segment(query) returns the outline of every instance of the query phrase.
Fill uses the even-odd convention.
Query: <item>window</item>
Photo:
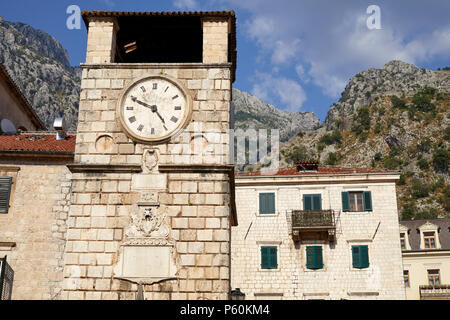
[[[271,192],[273,193],[260,193],[259,196],[259,214],[275,214],[275,193]]]
[[[322,269],[323,267],[322,247],[320,246],[309,246],[306,248],[307,264],[307,268],[310,269]]]
[[[261,268],[264,269],[277,269],[277,247],[275,246],[262,246],[261,249]]]
[[[405,270],[403,271],[404,283],[405,287],[410,287],[409,278],[409,270]]]
[[[8,213],[9,209],[9,205],[11,190],[12,181],[12,177],[0,177],[0,214],[4,213],[2,214]]]
[[[424,239],[425,248],[436,248],[436,245],[435,232],[425,232],[423,233]]]
[[[303,195],[303,210],[307,211],[311,211],[322,210],[322,205],[321,194],[307,194]]]
[[[372,211],[372,199],[370,190],[363,192],[342,192],[342,204],[344,212],[353,212]]]
[[[406,244],[405,233],[400,233],[400,239],[401,249],[406,249]]]
[[[440,285],[440,271],[438,270],[428,270],[428,279],[429,285],[433,286],[438,285]]]
[[[362,245],[358,246],[352,246],[352,252],[353,268],[368,268],[369,266],[368,246],[366,245]]]

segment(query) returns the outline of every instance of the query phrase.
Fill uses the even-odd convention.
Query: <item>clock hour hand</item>
[[[139,100],[135,97],[131,97],[132,101],[137,103],[148,108],[151,108],[153,112],[153,108],[152,107],[154,106],[151,106],[148,104]]]

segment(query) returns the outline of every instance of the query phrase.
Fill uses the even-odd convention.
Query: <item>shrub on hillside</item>
[[[320,138],[319,143],[322,143],[328,145],[336,144],[334,143],[340,144],[342,140],[342,136],[339,130],[335,130],[330,134],[327,133]]]
[[[338,161],[338,157],[335,153],[331,152],[328,155],[328,157],[326,161],[326,164],[329,165],[336,165]]]
[[[413,96],[412,101],[413,108],[418,111],[423,112],[429,112],[434,111],[435,107],[433,103],[431,101],[433,98],[437,90],[433,88],[428,87],[418,92]]]
[[[436,172],[448,172],[448,167],[450,162],[450,158],[449,151],[442,147],[440,147],[435,150],[433,154],[433,162],[434,168]]]
[[[414,219],[414,216],[417,210],[416,206],[411,202],[407,202],[409,203],[406,203],[402,206],[401,215],[402,220],[408,221]]]
[[[412,197],[416,199],[423,198],[427,197],[429,194],[430,187],[425,183],[422,181],[418,179],[413,179],[412,184],[410,188],[410,193]]]
[[[406,109],[406,102],[402,99],[396,96],[391,96],[390,99],[392,103],[394,108],[402,109]]]

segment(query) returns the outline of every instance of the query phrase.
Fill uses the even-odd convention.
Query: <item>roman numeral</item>
[[[165,90],[164,92],[167,92],[168,88],[169,90],[169,85]]]
[[[155,134],[155,129],[153,128],[151,128],[151,134]]]
[[[144,86],[142,86],[140,87],[143,92],[146,92],[146,90]]]
[[[177,119],[174,115],[170,120],[175,123],[178,121],[178,117]]]
[[[180,96],[176,95],[172,98],[174,100],[178,98]]]
[[[175,106],[174,109],[176,110],[180,110],[183,108],[180,106]]]
[[[168,131],[167,127],[164,125],[163,124],[163,128],[167,131]]]
[[[126,107],[126,110],[134,110],[134,108],[132,107]]]
[[[134,116],[133,116],[129,118],[129,122],[132,123],[134,123],[136,121],[136,117]]]
[[[138,128],[137,130],[140,131],[142,131],[144,127],[145,126],[141,124]]]
[[[157,83],[153,83],[153,89],[156,90],[158,86],[158,84]]]

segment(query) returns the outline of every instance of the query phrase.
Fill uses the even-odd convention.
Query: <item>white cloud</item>
[[[227,0],[227,2],[250,13],[250,17],[244,21],[239,20],[246,32],[247,36],[255,41],[261,50],[259,55],[268,66],[264,70],[272,70],[274,66],[291,67],[305,84],[309,80],[321,88],[324,94],[337,99],[351,76],[363,70],[374,67],[379,68],[391,60],[397,59],[416,64],[427,63],[438,57],[447,58],[450,51],[450,21],[447,16],[450,11],[450,1],[432,0],[423,1],[419,0],[380,0],[376,3],[381,7],[381,30],[368,30],[366,22],[369,16],[366,12],[368,4],[355,0],[344,1],[320,0],[311,1],[269,0]],[[264,91],[265,85],[261,84],[257,91]],[[257,66],[262,71],[264,66]]]
[[[195,0],[177,0],[175,1],[174,2],[174,6],[177,8],[182,9],[186,9],[190,10],[197,9],[198,5],[197,1]]]
[[[303,104],[307,98],[302,86],[295,81],[282,77],[276,77],[268,73],[257,73],[254,82],[252,93],[262,100],[274,104],[272,97],[275,97],[281,101],[286,107],[286,111],[296,112],[300,111]]]
[[[115,5],[115,1],[113,0],[100,0],[100,2],[101,2],[107,6],[110,7],[114,7]]]

